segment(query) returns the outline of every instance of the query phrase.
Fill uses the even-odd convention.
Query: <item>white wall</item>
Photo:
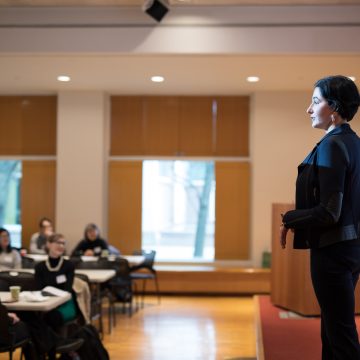
[[[309,116],[306,112],[312,93],[312,89],[307,92],[262,92],[253,94],[251,106],[250,135],[252,170],[251,195],[252,202],[251,217],[251,229],[252,255],[255,266],[260,266],[262,251],[271,249],[271,203],[290,203],[295,201],[295,184],[298,165],[325,134],[322,130],[312,129]],[[352,128],[360,135],[360,118],[358,115],[351,123]]]
[[[107,211],[107,165],[108,141],[107,127],[108,121],[107,100],[104,94],[100,92],[60,92],[58,96],[57,148],[56,222],[56,230],[64,234],[68,241],[68,251],[82,238],[84,226],[91,221],[95,223],[104,230]]]

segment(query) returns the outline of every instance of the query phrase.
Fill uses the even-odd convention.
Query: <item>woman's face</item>
[[[44,220],[41,225],[40,230],[40,232],[46,236],[50,236],[53,232],[53,228],[51,222]]]
[[[333,124],[331,116],[334,112],[328,104],[326,100],[322,96],[319,88],[317,87],[313,91],[312,101],[308,109],[307,108],[307,113],[310,114],[311,119],[312,123],[312,127],[315,128],[326,130]]]
[[[5,250],[9,244],[10,243],[10,239],[9,234],[5,231],[4,231],[0,233],[0,245],[3,250]]]
[[[89,229],[87,232],[87,238],[92,241],[96,240],[96,239],[98,235],[98,233],[96,229]]]
[[[57,241],[53,242],[47,242],[47,245],[50,257],[57,258],[63,255],[65,250],[66,240],[63,238],[59,238]]]

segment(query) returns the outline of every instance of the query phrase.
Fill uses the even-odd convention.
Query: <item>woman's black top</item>
[[[36,265],[35,270],[35,278],[37,285],[38,289],[40,290],[47,286],[52,286],[60,289],[65,291],[72,292],[72,288],[74,277],[75,268],[73,263],[68,260],[63,259],[63,263],[58,271],[50,271],[47,266],[45,261],[42,262]],[[59,264],[60,258],[53,258],[49,257],[50,268],[55,268]]]
[[[84,255],[85,251],[91,249],[89,250],[93,250],[94,254],[94,255],[99,256],[101,255],[102,250],[108,250],[108,245],[107,243],[104,239],[98,238],[94,240],[83,239],[80,242],[73,251],[72,256],[80,256]]]
[[[359,241],[360,235],[360,139],[348,124],[343,124],[326,134],[320,141],[313,150],[299,166],[296,187],[296,209],[286,213],[283,218],[284,225],[295,230],[294,243],[294,248],[314,248],[327,246],[342,241]]]

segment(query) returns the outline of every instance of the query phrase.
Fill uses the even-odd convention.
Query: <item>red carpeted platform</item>
[[[287,310],[281,309],[272,305],[269,296],[257,296],[258,310],[258,319],[259,323],[257,327],[258,331],[258,360],[317,360],[321,359],[320,321],[318,317],[314,318],[302,317],[294,317]],[[360,329],[360,317],[356,318],[358,330]]]

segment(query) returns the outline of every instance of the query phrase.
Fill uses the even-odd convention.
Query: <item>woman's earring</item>
[[[331,121],[334,122],[335,122],[335,118],[334,115],[331,115]]]

